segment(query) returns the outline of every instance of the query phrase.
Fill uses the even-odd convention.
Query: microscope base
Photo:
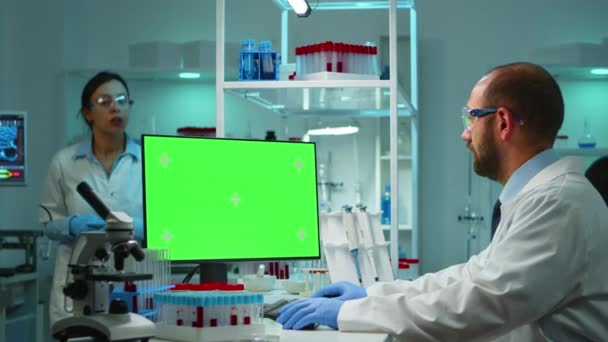
[[[93,337],[95,341],[128,341],[141,340],[146,341],[150,338],[156,336],[156,328],[153,322],[142,316],[131,313],[125,314],[98,314],[89,316],[69,317],[56,322],[52,327],[52,333],[53,337],[62,341],[72,338],[81,337]]]

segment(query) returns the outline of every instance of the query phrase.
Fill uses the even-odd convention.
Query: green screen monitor
[[[143,158],[144,234],[144,248],[169,249],[172,261],[188,263],[200,263],[201,267],[219,262],[288,259],[318,259],[320,255],[319,226],[315,147],[314,143],[227,139],[173,136],[142,135]],[[206,276],[201,268],[201,282]]]

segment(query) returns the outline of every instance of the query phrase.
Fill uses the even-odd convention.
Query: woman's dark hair
[[[83,89],[81,96],[81,107],[80,112],[82,113],[83,110],[90,107],[90,99],[93,93],[102,85],[110,81],[115,80],[119,81],[125,88],[127,92],[127,95],[130,95],[128,86],[123,78],[119,74],[108,71],[102,71],[97,74],[90,79],[86,84]],[[90,123],[85,120],[89,126],[90,128]]]
[[[585,175],[592,184],[602,196],[608,206],[608,156],[605,156],[592,163],[585,173]]]

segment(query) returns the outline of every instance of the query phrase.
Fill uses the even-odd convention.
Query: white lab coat
[[[339,313],[338,322],[340,331],[369,331],[390,333],[405,341],[608,341],[608,209],[599,194],[583,176],[580,162],[571,157],[552,163],[530,180],[513,201],[501,207],[502,218],[493,241],[485,250],[464,264],[456,265],[413,281],[402,281],[377,284],[368,288],[368,297],[345,302]]]

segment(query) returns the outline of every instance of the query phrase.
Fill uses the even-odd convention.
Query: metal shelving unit
[[[392,77],[388,80],[273,81],[247,82],[225,82],[224,50],[225,36],[225,0],[216,0],[216,126],[218,138],[225,135],[224,98],[226,92],[231,93],[274,111],[299,115],[320,111],[335,114],[346,113],[364,116],[388,116],[390,121],[390,150],[389,154],[390,168],[391,198],[398,199],[398,176],[399,158],[397,149],[398,129],[398,117],[405,116],[411,118],[411,161],[412,183],[411,203],[412,257],[418,257],[418,200],[418,121],[417,110],[418,106],[417,33],[416,7],[413,0],[407,1],[388,0],[359,2],[355,1],[319,1],[314,10],[351,10],[387,9],[389,18],[389,63]],[[410,16],[410,58],[411,92],[406,95],[401,91],[397,81],[397,9],[408,9]],[[289,4],[284,0],[274,0],[281,10],[281,54],[284,58],[283,63],[288,55],[289,49],[287,37]],[[354,103],[354,107],[340,107],[340,101],[334,101],[333,105],[322,106],[314,99],[321,97],[320,92],[324,97],[345,99],[345,103],[352,104],[354,96],[340,94],[352,94],[353,90],[358,92],[357,98],[368,98],[364,103]],[[398,201],[393,199],[391,208],[390,241],[399,242]],[[390,254],[393,261],[398,259],[398,243],[391,243]],[[397,274],[397,263],[393,263],[393,271]]]
[[[595,157],[608,156],[608,148],[586,148],[580,149],[582,148],[555,148],[556,152],[561,156],[571,155],[572,156],[578,156]]]
[[[403,224],[399,224],[398,227],[399,231],[411,231],[412,229],[413,228],[409,225]],[[383,230],[389,230],[391,229],[391,225],[382,225]]]
[[[0,340],[4,339],[6,335],[6,327],[16,322],[27,320],[33,322],[32,327],[37,328],[41,317],[37,317],[38,293],[38,272],[32,272],[34,273],[17,274],[13,276],[0,278],[0,294],[9,296],[0,301]],[[20,288],[23,301],[17,304],[17,309],[12,310],[8,316],[6,308],[2,302],[8,298],[9,303],[14,297],[11,291],[11,287],[15,287]],[[40,333],[35,328],[34,330],[36,335]]]
[[[390,82],[385,80],[339,81],[274,81],[252,82],[224,82],[224,89],[236,96],[246,99],[267,109],[283,111],[293,115],[317,115],[321,114],[338,115],[353,115],[367,117],[386,117],[390,115]],[[398,116],[407,117],[414,115],[415,111],[407,97],[403,92],[398,92]]]

